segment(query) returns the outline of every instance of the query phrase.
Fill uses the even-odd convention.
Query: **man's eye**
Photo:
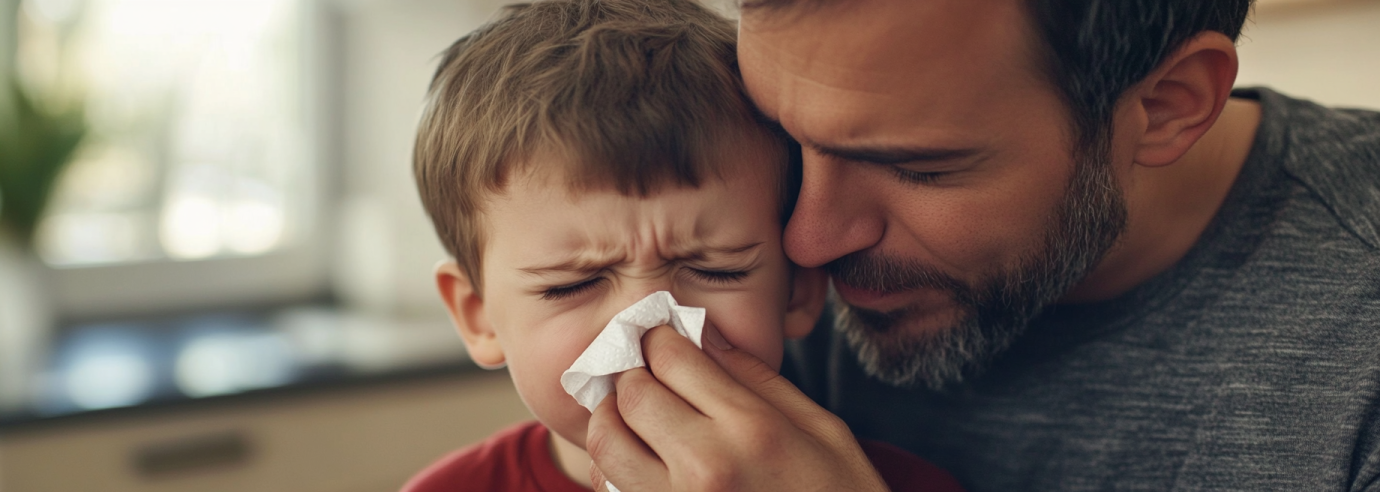
[[[600,285],[605,279],[602,277],[597,277],[574,284],[563,286],[553,287],[544,291],[541,297],[542,300],[559,300],[569,298],[586,292]]]
[[[732,271],[706,270],[691,268],[689,270],[690,274],[709,283],[726,284],[738,282],[745,278],[748,275],[749,271]]]
[[[893,171],[901,181],[911,184],[927,184],[932,183],[945,174],[940,172],[919,172],[896,167],[892,167]]]

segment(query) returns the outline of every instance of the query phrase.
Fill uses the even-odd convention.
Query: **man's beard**
[[[1126,209],[1123,197],[1112,176],[1105,144],[1083,149],[1062,201],[1048,226],[1040,248],[1022,256],[1015,267],[998,271],[971,286],[930,266],[880,253],[854,253],[836,260],[825,266],[835,281],[860,289],[892,293],[924,288],[945,292],[960,314],[952,326],[918,330],[905,324],[919,321],[917,309],[904,308],[889,312],[860,309],[837,301],[835,327],[843,334],[868,374],[890,384],[905,387],[924,385],[937,390],[979,373],[994,356],[1007,349],[1041,310],[1061,297],[1096,265],[1125,229]]]

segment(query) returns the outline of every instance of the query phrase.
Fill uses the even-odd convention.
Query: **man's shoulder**
[[[1339,109],[1325,107],[1312,102],[1288,97],[1268,90],[1258,90],[1259,99],[1267,107],[1266,116],[1282,120],[1265,123],[1282,126],[1281,139],[1274,144],[1283,160],[1282,165],[1288,175],[1307,188],[1310,192],[1346,230],[1374,250],[1380,250],[1380,112],[1358,109]]]
[[[1260,100],[1263,114],[1251,155],[1233,192],[1233,205],[1225,205],[1219,218],[1227,232],[1204,238],[1206,266],[1196,270],[1180,302],[1169,308],[1225,331],[1249,335],[1250,344],[1285,340],[1297,344],[1316,336],[1332,340],[1339,332],[1369,336],[1380,331],[1380,208],[1380,112],[1329,108],[1264,89],[1241,90],[1235,94]],[[1293,331],[1301,338],[1258,336],[1267,332],[1279,335]],[[1380,353],[1380,344],[1364,343],[1361,347]]]

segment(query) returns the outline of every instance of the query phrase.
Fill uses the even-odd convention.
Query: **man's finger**
[[[597,465],[592,463],[590,467],[590,478],[591,488],[596,492],[612,492],[608,487],[609,482]]]
[[[674,461],[676,453],[683,453],[687,448],[687,443],[680,437],[688,433],[694,437],[703,434],[687,430],[703,428],[709,424],[708,419],[698,410],[666,386],[645,368],[634,368],[619,375],[616,384],[616,391],[618,410],[624,424],[647,444],[651,450],[664,460]]]
[[[659,327],[644,334],[642,341],[648,369],[667,388],[704,415],[723,415],[767,410],[763,402],[738,382],[703,351],[668,327]],[[641,428],[634,426],[640,432]]]
[[[706,350],[733,380],[758,396],[801,428],[817,435],[823,432],[834,433],[839,432],[840,421],[821,407],[767,364],[751,354],[738,349]]]
[[[591,488],[598,492],[602,490],[605,490],[603,486],[606,480],[602,472],[598,467],[597,464],[591,463],[589,471],[590,472],[589,481],[590,479]]]
[[[611,482],[624,491],[655,490],[669,490],[669,477],[665,464],[625,423],[619,410],[616,392],[606,397],[596,408],[589,420],[586,439],[586,448],[593,462],[591,469],[591,484],[595,490],[608,490],[604,486],[606,481]]]

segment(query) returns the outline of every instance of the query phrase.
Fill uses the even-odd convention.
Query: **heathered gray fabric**
[[[1117,300],[1088,305],[1050,307],[1018,342],[983,375],[948,393],[894,388],[864,376],[846,346],[824,321],[808,340],[791,347],[785,373],[809,394],[848,422],[858,436],[894,442],[951,471],[970,491],[1061,490],[1237,490],[1380,491],[1380,114],[1362,111],[1337,111],[1256,88],[1235,95],[1260,100],[1265,113],[1251,154],[1221,211],[1195,247],[1177,265]]]

